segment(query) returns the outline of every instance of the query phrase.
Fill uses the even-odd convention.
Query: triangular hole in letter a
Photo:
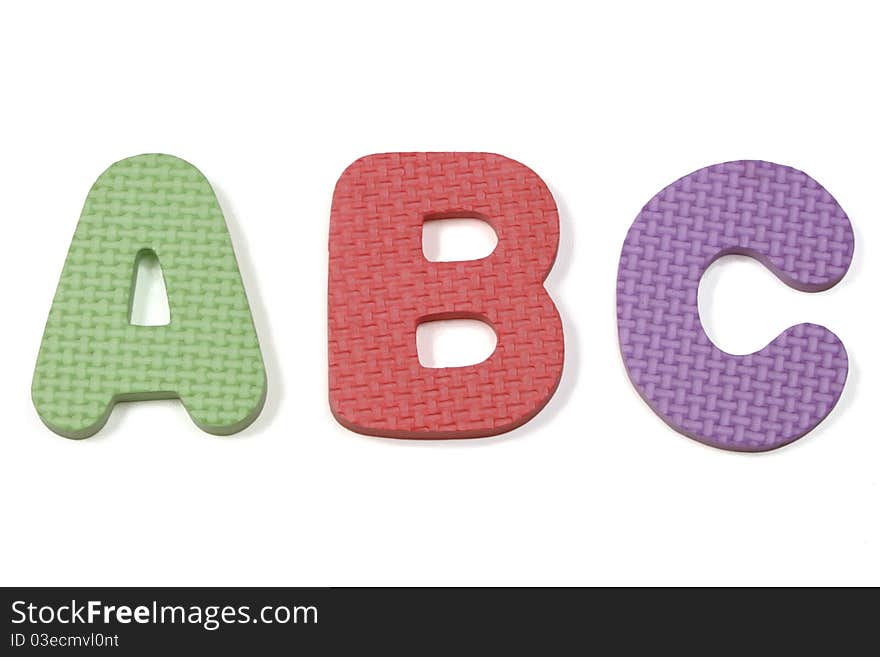
[[[138,326],[163,326],[170,324],[170,309],[160,262],[155,252],[150,249],[144,249],[138,253],[135,259],[129,316],[129,323]]]

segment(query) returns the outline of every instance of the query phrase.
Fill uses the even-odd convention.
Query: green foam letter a
[[[147,154],[116,162],[98,178],[88,195],[67,256],[40,347],[32,387],[32,397],[39,416],[50,429],[68,438],[86,438],[104,426],[116,402],[178,397],[196,424],[205,432],[228,435],[247,427],[260,414],[266,394],[266,378],[259,344],[226,224],[213,190],[201,172],[187,162],[169,155]],[[155,253],[163,270],[171,321],[165,326],[131,325],[130,318],[134,276],[139,259],[146,253]]]

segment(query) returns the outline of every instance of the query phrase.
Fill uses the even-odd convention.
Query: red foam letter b
[[[346,427],[365,434],[404,438],[470,438],[494,435],[516,428],[537,414],[554,393],[561,376],[564,346],[560,316],[542,284],[554,263],[559,237],[558,209],[546,185],[531,169],[504,156],[481,153],[393,153],[372,155],[357,160],[341,175],[334,192],[330,225],[329,292],[328,296],[330,405],[335,417]],[[497,335],[497,348],[487,360],[467,367],[425,368],[419,363],[415,332],[419,322],[457,318],[481,319],[493,327]],[[447,217],[474,217],[491,223],[499,240],[493,254],[476,261],[428,262],[422,252],[422,228],[424,221]]]

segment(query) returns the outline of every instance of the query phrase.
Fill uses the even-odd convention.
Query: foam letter
[[[470,438],[500,434],[527,422],[547,403],[558,385],[563,365],[563,338],[560,317],[543,284],[555,259],[559,236],[557,206],[543,181],[524,165],[499,155],[480,153],[391,153],[366,156],[352,164],[340,177],[333,198],[330,231],[329,289],[328,309],[330,406],[339,423],[359,433],[402,438]],[[485,320],[497,333],[496,351],[484,362],[466,367],[426,368],[419,365],[415,330],[421,321],[464,318]],[[499,240],[493,254],[478,260],[454,262],[428,262],[423,255],[421,238],[424,221],[447,217],[471,217],[490,222]]]
[[[697,301],[699,281],[713,260],[730,253],[754,256],[790,287],[812,292],[828,289],[842,279],[851,262],[854,245],[852,228],[845,213],[830,194],[809,176],[792,168],[761,161],[739,161],[702,168],[665,188],[642,209],[629,231],[622,250],[617,283],[617,312],[621,352],[630,378],[641,396],[673,429],[711,446],[740,451],[765,451],[792,442],[812,429],[829,414],[843,391],[849,364],[842,341],[824,327],[806,323],[791,327],[758,352],[743,356],[727,354],[712,344],[700,323]]]
[[[266,381],[259,345],[226,224],[212,189],[198,169],[174,156],[151,154],[116,162],[100,176],[88,194],[64,267],[49,316],[35,370],[31,396],[41,418],[50,429],[69,438],[85,438],[102,428],[116,402],[179,397],[195,423],[205,431],[226,435],[243,429],[259,415],[265,397]],[[133,326],[129,321],[133,274],[139,256],[150,251],[156,254],[164,272],[171,317],[168,326]]]

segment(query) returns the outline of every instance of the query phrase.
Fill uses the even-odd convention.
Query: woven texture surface
[[[837,336],[821,326],[802,324],[788,329],[758,353],[738,357],[721,351],[711,343],[699,320],[697,301],[699,281],[710,264],[721,255],[734,253],[755,256],[789,285],[812,292],[830,288],[843,277],[852,259],[854,243],[850,220],[829,193],[802,171],[766,162],[740,161],[711,166],[692,173],[659,192],[643,209],[628,232],[621,255],[617,286],[617,308],[620,345],[629,376],[643,398],[673,428],[700,441],[729,450],[756,451],[776,448],[804,435],[828,415],[842,392],[848,369],[847,353]]]
[[[337,183],[332,205],[329,271],[329,363],[331,407],[339,422],[354,430],[375,435],[418,438],[462,438],[492,435],[517,427],[538,412],[551,397],[562,374],[563,340],[560,317],[542,285],[555,259],[559,236],[557,208],[548,189],[536,174],[522,164],[498,155],[479,153],[393,153],[367,156],[350,165]],[[420,320],[472,318],[485,320],[497,331],[497,348],[489,359],[473,366],[431,369],[419,365],[415,331]],[[495,251],[485,259],[460,262],[428,262],[422,252],[422,225],[426,218],[478,217],[491,223],[499,239]]]
[[[168,155],[142,155],[117,162],[101,175],[88,194],[64,267],[46,327],[34,375],[32,397],[43,422],[62,435],[79,438],[95,433],[105,422],[115,401],[179,397],[198,426],[214,433],[231,433],[251,423],[262,407],[266,384],[260,349],[224,218],[209,183],[194,166]],[[135,261],[144,249],[152,249],[161,261],[172,321],[166,326],[135,326],[128,323]]]

